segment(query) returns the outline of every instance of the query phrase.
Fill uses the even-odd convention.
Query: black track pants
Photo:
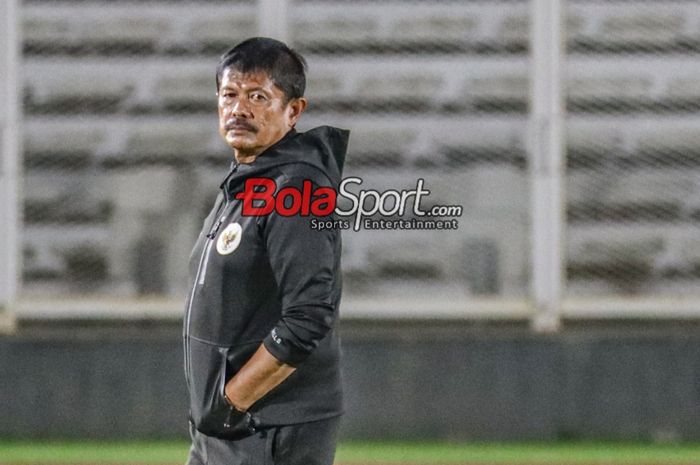
[[[267,428],[245,439],[234,441],[222,440],[204,435],[191,428],[192,444],[187,465],[332,465],[335,453],[340,416],[313,422]]]

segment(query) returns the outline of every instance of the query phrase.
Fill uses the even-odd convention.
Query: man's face
[[[256,156],[282,138],[294,125],[306,106],[306,101],[302,98],[285,102],[285,96],[282,90],[276,86],[265,72],[244,74],[232,68],[226,68],[221,77],[218,98],[219,132],[226,142],[233,150],[238,162],[251,163]]]

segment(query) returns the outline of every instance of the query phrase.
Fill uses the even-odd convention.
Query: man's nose
[[[245,99],[240,98],[235,100],[230,109],[231,116],[236,117],[250,117],[250,111]]]

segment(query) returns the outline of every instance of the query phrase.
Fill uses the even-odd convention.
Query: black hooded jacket
[[[315,187],[339,188],[349,131],[323,126],[303,133],[292,130],[249,164],[234,164],[221,186],[222,190],[204,224],[190,257],[190,288],[184,320],[185,375],[190,396],[190,415],[195,427],[205,434],[219,436],[218,411],[229,407],[223,398],[223,386],[243,366],[262,343],[278,360],[298,368],[293,374],[251,407],[250,411],[257,426],[293,424],[337,416],[342,413],[342,396],[339,366],[339,343],[336,324],[341,292],[340,261],[341,244],[340,231],[336,229],[315,230],[310,227],[311,216],[285,216],[276,211],[264,216],[242,216],[242,202],[235,194],[243,191],[245,180],[253,178],[267,178],[275,181],[277,191],[286,187],[302,189],[305,180]],[[321,219],[334,219],[332,214]]]

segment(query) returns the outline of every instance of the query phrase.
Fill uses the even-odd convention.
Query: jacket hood
[[[221,187],[230,179],[240,174],[247,176],[261,174],[273,167],[294,163],[305,163],[317,168],[327,175],[330,181],[337,186],[340,182],[346,154],[350,131],[330,126],[320,126],[305,132],[298,132],[292,129],[279,141],[264,151],[251,164],[238,164],[238,170],[234,173],[229,173]]]

